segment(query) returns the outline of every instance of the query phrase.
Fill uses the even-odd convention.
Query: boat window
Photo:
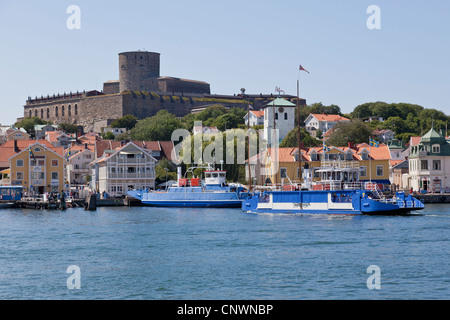
[[[219,176],[223,178],[225,177],[225,173],[219,173]]]
[[[211,174],[210,173],[206,173],[205,176],[207,178],[211,178]]]
[[[218,174],[217,173],[213,173],[212,176],[213,178],[217,178],[218,176]]]

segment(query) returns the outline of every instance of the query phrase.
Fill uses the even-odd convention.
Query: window
[[[45,177],[44,172],[31,172],[31,179],[36,180],[41,180],[45,179]]]
[[[280,170],[280,174],[281,178],[286,178],[287,176],[287,169],[285,168],[281,168]]]
[[[286,113],[284,113],[284,119],[287,120],[288,120],[288,114]]]
[[[278,120],[278,113],[275,113],[275,120]]]
[[[351,151],[350,153],[349,151],[346,155],[346,159],[347,161],[351,161],[353,158]]]
[[[61,108],[61,114],[63,118],[65,115],[65,109],[64,104]]]
[[[428,160],[421,160],[421,170],[428,170]]]
[[[432,148],[432,153],[440,153],[440,145],[433,145]]]
[[[46,111],[47,115],[47,118],[50,118],[50,111],[48,107]]]
[[[58,107],[56,107],[55,110],[55,117],[58,117]]]
[[[19,167],[23,167],[24,165],[24,161],[22,159],[18,159],[17,161],[16,159],[16,166]]]
[[[19,180],[23,180],[24,178],[24,173],[22,172],[17,172],[16,175],[16,179]]]
[[[54,159],[56,160],[52,160],[51,163],[52,167],[58,167],[58,163],[59,165],[58,160]]]
[[[367,177],[367,168],[366,166],[362,166],[361,168],[360,166],[360,176],[363,177]]]
[[[45,166],[45,160],[39,159],[38,162],[38,166],[42,167]]]
[[[74,110],[76,116],[78,113],[78,107],[76,103],[75,106],[75,112]]]
[[[432,166],[433,170],[441,170],[441,160],[433,160],[432,162]]]
[[[58,180],[58,172],[52,172],[51,175],[51,179],[54,180]]]
[[[376,175],[379,176],[383,176],[383,167],[384,166],[381,165],[377,166],[376,171]]]
[[[41,119],[45,118],[44,117],[44,109],[41,109]]]
[[[68,115],[70,118],[71,114],[71,105],[69,105],[68,108]]]
[[[368,153],[367,152],[363,152],[362,155],[362,159],[364,160],[368,160]]]

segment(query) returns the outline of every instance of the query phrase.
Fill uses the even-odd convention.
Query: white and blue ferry
[[[247,195],[242,204],[242,210],[247,213],[276,213],[299,214],[324,214],[347,215],[400,215],[410,213],[411,211],[424,209],[424,203],[410,195],[406,196],[404,192],[397,192],[393,198],[387,198],[380,191],[375,183],[361,183],[356,180],[359,168],[337,167],[319,168],[318,172],[327,178],[315,184],[311,183],[311,174],[310,170],[305,170],[305,183],[300,190],[286,191],[266,191]]]
[[[163,191],[145,191],[139,190],[129,191],[128,195],[139,200],[145,205],[157,207],[197,207],[220,208],[240,208],[243,200],[247,192],[245,188],[238,184],[227,184],[226,179],[226,171],[218,170],[209,167],[204,173],[204,180],[197,178],[181,178],[180,170],[178,174],[178,183],[170,187]],[[192,167],[186,172],[185,177],[191,172],[198,167]]]

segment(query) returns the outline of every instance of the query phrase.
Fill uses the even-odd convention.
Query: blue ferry
[[[248,195],[242,204],[242,211],[249,213],[277,213],[300,214],[335,214],[358,215],[362,214],[375,215],[397,215],[406,214],[414,210],[419,210],[424,209],[424,204],[419,200],[410,195],[406,196],[403,192],[397,192],[395,197],[390,199],[384,198],[377,198],[376,194],[371,190],[337,190],[315,191],[302,190],[296,191],[270,191]]]
[[[397,192],[392,198],[387,198],[378,187],[376,183],[366,182],[359,182],[359,168],[337,167],[318,168],[317,173],[323,178],[316,183],[312,183],[312,171],[305,167],[304,184],[300,187],[287,191],[263,191],[248,195],[242,204],[242,211],[249,213],[272,213],[305,214],[364,215],[400,215],[407,214],[412,211],[424,209],[424,203],[410,195],[406,196],[404,192]]]
[[[189,207],[228,208],[240,208],[243,200],[247,193],[245,188],[238,184],[227,184],[226,179],[226,171],[220,170],[215,170],[209,168],[204,173],[204,180],[197,178],[181,178],[181,172],[178,173],[178,183],[174,186],[169,187],[163,191],[144,191],[140,190],[128,191],[128,195],[139,200],[145,205],[157,207]],[[185,177],[189,172],[193,172],[194,166],[186,172]]]

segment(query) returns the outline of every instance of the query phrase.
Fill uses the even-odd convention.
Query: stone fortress
[[[56,124],[67,123],[76,124],[83,127],[85,132],[92,131],[100,133],[102,128],[109,126],[111,122],[126,115],[130,114],[142,119],[155,115],[159,110],[166,110],[179,117],[201,110],[211,105],[222,105],[229,108],[234,107],[246,108],[249,102],[257,109],[272,100],[275,96],[262,94],[256,95],[212,95],[210,91],[210,84],[203,81],[192,80],[165,76],[160,76],[160,53],[145,51],[119,52],[119,80],[105,81],[101,92],[96,90],[43,96],[34,98],[29,97],[24,107],[24,117],[38,117]],[[282,96],[295,103],[297,97],[289,96]],[[305,100],[300,99],[300,105],[306,104]]]

